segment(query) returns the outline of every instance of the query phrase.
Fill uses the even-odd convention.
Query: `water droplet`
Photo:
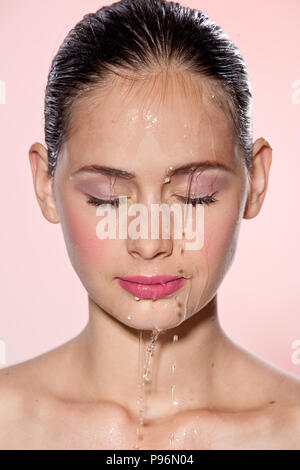
[[[141,299],[137,297],[136,298],[135,296],[135,300],[138,301]]]
[[[131,318],[131,316],[129,314],[128,317],[129,321]]]
[[[178,399],[177,401],[174,397],[175,387],[175,385],[172,385],[171,393],[172,395],[172,404],[176,406],[179,404]]]
[[[164,180],[165,183],[169,183],[171,181],[170,178],[171,177],[166,177]]]
[[[172,373],[174,373],[176,369],[176,363],[173,363],[172,366]]]
[[[175,335],[173,337],[173,343],[177,342],[178,341],[178,337],[179,336]]]
[[[137,399],[138,409],[138,421],[136,431],[137,438],[139,441],[141,430],[142,429],[140,429],[143,424],[143,415],[142,417],[144,410],[144,382],[142,376],[142,346],[143,338],[142,340],[143,333],[142,329],[139,332],[139,341],[138,364],[138,395]],[[135,448],[139,449],[138,443]]]
[[[151,341],[149,345],[148,345],[146,349],[147,355],[145,368],[143,376],[144,380],[147,380],[145,381],[149,382],[151,378],[150,375],[150,369],[152,354],[156,341],[157,340],[160,333],[160,331],[154,330],[153,329],[151,337]]]
[[[169,442],[171,449],[173,448],[174,434],[173,432],[169,437]]]

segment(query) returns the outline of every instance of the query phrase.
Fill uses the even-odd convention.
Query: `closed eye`
[[[208,196],[194,198],[181,196],[177,196],[178,198],[186,204],[190,203],[191,204],[194,206],[197,204],[206,204],[208,205],[218,201],[218,200],[214,198],[214,195],[217,193],[215,192],[210,195],[206,195]]]
[[[182,196],[177,196],[177,199],[178,198],[186,204],[192,204],[192,206],[196,206],[196,204],[206,204],[208,205],[218,201],[218,200],[213,197],[217,193],[215,192],[210,195],[206,195],[208,196],[194,198]],[[91,204],[95,206],[105,205],[109,205],[113,207],[119,207],[119,202],[120,202],[119,198],[108,200],[101,199],[90,196],[88,200],[87,201],[88,204]]]
[[[119,198],[108,200],[101,199],[90,196],[88,200],[87,201],[88,204],[91,204],[95,206],[106,205],[104,204],[110,205],[114,207],[118,207],[119,205]]]

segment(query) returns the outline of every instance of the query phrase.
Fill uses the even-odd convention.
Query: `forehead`
[[[112,163],[112,159],[117,163],[135,163],[137,156],[142,166],[141,159],[162,162],[162,157],[166,159],[166,164],[180,164],[186,157],[218,160],[225,163],[234,163],[236,152],[236,139],[233,129],[233,122],[222,97],[222,91],[205,79],[184,74],[173,73],[131,82],[121,79],[116,80],[113,85],[104,89],[93,89],[74,104],[71,113],[69,136],[65,146],[67,150],[64,157],[72,170],[84,163]]]

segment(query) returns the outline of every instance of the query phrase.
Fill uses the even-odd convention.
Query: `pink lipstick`
[[[178,290],[182,286],[186,279],[184,277],[180,277],[164,275],[158,276],[135,276],[123,278],[117,278],[120,286],[135,296],[139,298],[148,298],[155,299],[167,296]]]

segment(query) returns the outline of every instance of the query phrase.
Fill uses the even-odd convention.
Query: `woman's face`
[[[168,79],[168,89],[163,88],[163,81],[147,81],[133,87],[130,92],[124,93],[126,83],[121,80],[105,94],[95,91],[87,98],[80,99],[72,110],[72,130],[58,159],[54,179],[55,200],[70,260],[90,297],[103,311],[132,328],[152,330],[163,330],[175,327],[198,312],[213,298],[233,259],[240,225],[248,193],[248,180],[242,157],[234,135],[231,120],[217,103],[217,97],[204,82],[171,75]],[[196,206],[192,208],[193,230],[203,230],[203,245],[197,249],[186,249],[184,238],[175,238],[171,219],[170,238],[162,238],[160,230],[158,238],[151,238],[151,220],[149,215],[148,239],[118,236],[120,222],[118,209],[111,205],[97,206],[87,201],[115,199],[123,195],[128,210],[133,204],[142,204],[151,215],[151,204],[178,204],[183,214],[189,181],[191,198],[206,198],[213,194],[215,202],[199,205],[202,209],[200,223],[196,226]],[[138,299],[119,284],[118,277],[167,275],[186,278],[177,290],[163,297]],[[114,216],[117,223],[117,237],[99,238],[99,221]],[[190,164],[199,165],[193,174],[175,169]],[[99,167],[106,167],[125,171],[117,175]],[[126,216],[128,226],[139,214]],[[100,207],[107,209],[105,216],[98,213]],[[98,171],[86,168],[92,167],[99,166]],[[166,174],[175,173],[166,179]],[[206,167],[200,167],[205,161]]]

